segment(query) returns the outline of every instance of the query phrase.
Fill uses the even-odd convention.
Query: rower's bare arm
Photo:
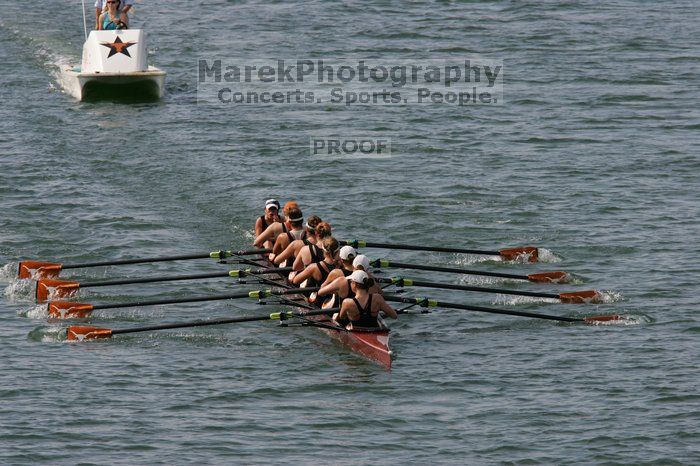
[[[299,285],[305,280],[309,278],[313,277],[313,271],[318,267],[314,264],[306,268],[302,271],[295,275],[292,281],[295,285]]]
[[[317,293],[320,296],[324,296],[334,294],[340,290],[340,282],[344,279],[338,278],[329,283],[323,285]]]
[[[352,320],[348,318],[350,312],[354,307],[352,301],[346,298],[342,303],[340,309],[340,310],[337,316],[337,321],[338,321]]]
[[[291,243],[279,254],[275,257],[274,262],[277,266],[286,260],[293,258],[295,254],[296,243],[300,240],[296,240]]]
[[[389,317],[393,319],[397,319],[398,315],[392,306],[391,306],[385,301],[383,297],[379,296],[378,296],[374,299],[377,299],[379,303],[380,307],[380,311],[387,317]]]
[[[298,255],[295,260],[292,267],[294,271],[300,271],[304,269],[303,254],[304,250],[302,248],[302,250]]]
[[[261,247],[266,241],[274,239],[276,236],[276,230],[277,230],[276,226],[276,222],[275,224],[269,225],[261,234],[257,236],[253,244],[253,245],[257,247]]]

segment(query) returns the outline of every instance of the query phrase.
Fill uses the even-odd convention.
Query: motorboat
[[[90,32],[83,46],[82,62],[80,66],[69,66],[61,70],[62,85],[66,91],[79,100],[103,97],[142,98],[159,98],[163,96],[166,72],[153,66],[148,65],[146,33],[138,29],[118,29],[114,30],[94,30]]]

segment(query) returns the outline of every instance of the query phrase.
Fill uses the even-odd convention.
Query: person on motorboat
[[[96,20],[95,29],[99,30],[106,29],[117,29],[117,27],[113,27],[105,28],[102,18],[103,14],[108,12],[110,3],[115,3],[117,8],[118,15],[114,15],[117,21],[122,23],[128,27],[128,20],[127,13],[133,8],[133,0],[96,0],[94,5],[95,9],[95,18]],[[121,29],[127,28],[125,27]]]
[[[101,15],[99,19],[98,26],[98,30],[107,30],[128,29],[128,19],[124,13],[119,11],[118,8],[120,3],[119,0],[106,0],[107,8]]]
[[[265,203],[265,213],[256,220],[255,227],[255,236],[257,237],[272,224],[281,221],[279,214],[280,204],[276,199],[268,199]],[[268,248],[272,247],[273,242],[269,241],[262,246]]]
[[[377,293],[372,293],[369,291],[375,284],[374,280],[364,271],[358,269],[349,276],[351,290],[354,296],[343,300],[340,311],[332,318],[339,325],[344,326],[350,330],[360,328],[385,328],[380,313],[389,318],[397,319],[398,315],[394,309],[386,302],[381,294]]]

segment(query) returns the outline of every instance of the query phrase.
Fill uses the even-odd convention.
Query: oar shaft
[[[376,248],[397,249],[402,250],[425,251],[452,253],[460,253],[484,255],[490,255],[499,256],[501,251],[481,250],[458,248],[453,248],[413,245],[386,243],[370,242],[358,240],[354,240],[352,241],[341,241],[340,243],[344,245],[349,245],[357,248],[360,247]]]
[[[259,321],[276,320],[303,316],[328,315],[338,311],[336,309],[330,309],[328,310],[322,310],[312,311],[305,313],[292,312],[288,311],[260,316],[244,316],[235,318],[211,320],[201,320],[184,322],[123,329],[116,329],[111,331],[112,335],[172,329],[209,326],[222,325],[234,323],[239,323]]]
[[[434,266],[430,265],[410,264],[380,259],[378,259],[371,262],[371,266],[376,267],[383,267],[400,268],[450,273],[454,273],[485,276],[503,278],[518,280],[529,280],[528,276],[522,275],[494,272],[490,272],[466,269],[458,268]]]
[[[270,320],[270,315],[264,316],[248,316],[236,318],[225,319],[205,321],[193,321],[181,323],[166,324],[124,329],[120,329],[112,330],[112,334],[123,334],[170,329],[219,325],[244,322],[259,321]]]
[[[95,267],[119,265],[172,261],[201,259],[208,258],[218,258],[222,259],[233,256],[260,254],[270,252],[270,249],[251,249],[253,250],[231,251],[218,251],[207,253],[159,257],[155,257],[128,259],[108,261],[94,262],[62,265],[62,269],[90,268]]]
[[[247,298],[262,298],[274,295],[279,295],[298,294],[302,292],[312,292],[317,291],[321,288],[313,288],[293,289],[277,291],[262,290],[220,295],[213,295],[191,298],[181,298],[157,300],[110,304],[96,305],[92,307],[93,310],[112,309],[116,308],[137,307],[160,305],[188,303],[222,300],[227,300]]]
[[[113,286],[121,285],[147,283],[175,281],[194,280],[229,277],[244,277],[250,275],[260,275],[270,273],[287,272],[292,270],[291,266],[290,267],[279,268],[242,270],[226,272],[217,272],[201,274],[197,274],[173,276],[161,276],[136,279],[128,279],[97,282],[81,283],[81,288]],[[237,271],[237,275],[232,273]]]
[[[199,274],[175,276],[160,276],[137,279],[128,279],[97,282],[82,283],[81,288],[99,287],[146,283],[188,280],[194,280],[212,278],[228,277],[229,276],[228,272],[218,272],[216,273]]]
[[[390,278],[376,278],[381,283],[393,283],[399,286],[412,286],[454,290],[465,291],[470,291],[488,293],[515,295],[531,297],[548,298],[560,300],[560,296],[556,294],[537,292],[533,292],[505,289],[497,288],[481,287],[444,283],[426,282],[413,280]]]
[[[393,296],[384,296],[385,300],[389,301],[407,303],[413,303],[426,301],[426,304],[430,307],[439,307],[487,313],[525,317],[567,322],[583,322],[584,319],[564,317],[552,315],[543,314],[521,311],[508,310],[467,305],[419,298],[413,298]]]

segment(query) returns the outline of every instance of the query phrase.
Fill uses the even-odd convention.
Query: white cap
[[[265,208],[266,210],[270,208],[271,207],[275,207],[278,211],[280,208],[280,204],[278,200],[274,199],[267,199],[265,203]]]
[[[369,270],[370,266],[370,262],[367,256],[362,254],[356,256],[353,262],[353,267],[355,267],[362,266],[365,271]]]
[[[346,260],[351,256],[356,257],[357,253],[356,249],[351,246],[346,245],[341,248],[339,253],[340,257],[342,260]]]
[[[365,272],[361,270],[355,270],[348,278],[352,281],[359,284],[364,284],[365,280],[369,278],[368,274]]]

